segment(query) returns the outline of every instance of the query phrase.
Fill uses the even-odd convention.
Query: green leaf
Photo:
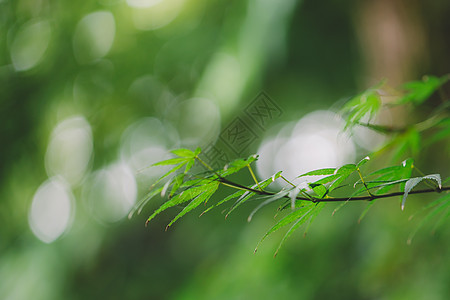
[[[186,164],[186,165],[184,173],[189,173],[187,172],[191,169],[195,162],[195,157],[194,159],[190,159]]]
[[[172,197],[175,193],[180,187],[183,182],[185,174],[183,173],[179,173],[181,174],[176,175],[173,181],[173,183],[171,191],[169,195],[169,197]]]
[[[313,183],[309,183],[310,188],[312,188],[315,193],[318,197],[318,198],[322,198],[326,195],[328,191],[326,187],[322,184]]]
[[[385,174],[389,173],[388,174],[395,172],[397,172],[400,168],[402,166],[390,166],[392,167],[388,167],[380,169],[369,174],[366,176],[372,176]]]
[[[332,216],[344,206],[349,203],[349,200],[350,200],[352,196],[348,198],[348,200],[343,202],[340,204],[339,205],[339,206],[334,209],[332,213]]]
[[[160,193],[163,189],[163,187],[160,187],[160,188],[153,190],[149,191],[133,208],[130,212],[128,216],[129,220],[133,215],[137,210],[138,215],[139,214],[140,214],[144,206],[155,196]]]
[[[400,176],[401,179],[406,179],[411,177],[413,169],[414,169],[414,160],[411,158],[404,160],[401,165],[401,167],[397,173],[393,173],[397,176]],[[401,184],[400,187],[401,191],[405,190],[404,189],[404,184]]]
[[[417,212],[409,218],[410,220],[417,215],[417,214],[425,211],[441,204],[444,202],[449,202],[450,204],[450,193],[447,193],[435,200],[430,203]]]
[[[370,159],[369,155],[368,157],[367,155],[366,157],[361,160],[361,161],[357,163],[356,168],[358,169],[368,162]]]
[[[188,149],[184,149],[183,148],[179,149],[173,150],[170,152],[180,157],[189,158],[194,158],[196,156],[194,152]]]
[[[181,188],[189,188],[195,186],[201,186],[207,184],[212,181],[217,179],[215,178],[217,177],[199,177],[201,178],[196,178],[189,180],[185,181],[181,184]]]
[[[239,190],[228,196],[220,201],[214,205],[213,205],[204,211],[201,215],[222,204],[231,200],[239,197],[234,206],[228,213],[227,215],[238,206],[242,203],[237,204],[237,202],[244,202],[250,198],[250,197],[255,195],[255,193],[250,193],[249,191],[243,190]],[[259,181],[259,185],[263,188],[267,187],[267,186],[281,176],[281,172],[278,172],[271,177],[267,179],[260,182]],[[250,188],[255,189],[259,188],[258,185],[254,184],[256,185],[250,186]]]
[[[380,96],[377,90],[385,83],[381,82],[376,86],[367,90],[366,91],[351,99],[342,109],[342,113],[347,115],[346,118],[346,124],[345,129],[349,129],[355,125],[361,123],[361,120],[367,116],[369,117],[369,120],[378,112],[382,104]]]
[[[325,175],[329,175],[334,174],[334,173],[336,169],[334,168],[325,168],[323,169],[315,170],[305,173],[301,175],[297,176],[297,178],[305,176],[314,176]]]
[[[445,207],[445,209],[442,214],[436,222],[434,227],[432,231],[435,232],[450,216],[450,205],[447,204]]]
[[[431,220],[438,214],[443,211],[445,212],[450,206],[450,194],[447,194],[432,203],[434,207],[432,211],[423,219],[411,233],[408,238],[407,243],[407,244],[411,244],[411,242],[417,232],[423,225]],[[444,218],[448,217],[448,213],[443,215]]]
[[[240,204],[246,201],[251,198],[251,197],[255,195],[255,193],[250,191],[245,191],[237,200],[232,206],[229,211],[225,216],[225,218],[227,218],[231,212],[235,210]]]
[[[173,173],[180,169],[181,167],[185,165],[185,163],[182,163],[177,165],[171,169],[166,173],[160,177],[160,178],[156,180],[154,184],[151,186],[153,187],[160,182],[160,181],[168,176]]]
[[[329,193],[330,192],[336,188],[349,177],[352,173],[356,171],[356,165],[354,164],[346,164],[337,170],[336,174],[340,176],[335,180],[333,182],[328,189]]]
[[[394,154],[394,160],[400,160],[406,153],[410,153],[412,156],[416,156],[419,154],[421,147],[421,138],[420,134],[418,130],[414,128],[410,128],[404,133],[393,141],[397,144],[397,148]]]
[[[401,209],[404,210],[406,199],[410,191],[418,184],[423,180],[426,179],[430,179],[436,181],[438,184],[439,188],[441,188],[441,179],[439,174],[430,174],[432,175],[428,175],[421,177],[410,178],[406,183],[404,193],[401,204]]]
[[[307,211],[299,218],[293,224],[286,233],[279,244],[275,253],[274,256],[276,256],[284,243],[287,239],[287,238],[291,236],[292,233],[307,221],[308,221],[308,217],[314,208],[314,206]]]
[[[431,137],[426,140],[425,146],[429,146],[441,140],[445,139],[449,140],[450,134],[450,118],[445,118],[447,119],[442,120],[437,124],[433,127],[438,131],[431,136]]]
[[[379,189],[375,195],[385,194],[384,193],[380,193],[381,188],[392,188],[392,186],[402,184],[408,181],[410,179],[399,179],[401,180],[390,181],[386,180],[374,181],[366,181],[367,188],[370,190],[375,189]],[[362,187],[350,197],[350,198],[363,192],[367,191],[366,187]]]
[[[195,198],[199,195],[204,192],[205,188],[203,184],[202,186],[193,187],[182,192],[166,202],[157,209],[147,220],[146,224],[152,220],[156,215],[169,208],[183,203]]]
[[[316,181],[312,183],[309,183],[309,185],[320,198],[322,198],[327,194],[338,187],[341,183],[347,179],[352,173],[356,171],[356,164],[347,164],[337,169],[334,170],[333,175],[327,176]],[[324,185],[331,182],[331,184],[327,189]]]
[[[250,214],[247,220],[250,222],[255,213],[261,209],[263,207],[269,204],[287,196],[289,192],[290,191],[281,190],[281,191],[273,195],[260,197],[259,199],[266,199],[266,200],[259,204]]]
[[[257,193],[254,192],[246,191],[235,203],[229,211],[226,216],[226,218],[227,218],[229,214],[235,210],[235,209],[248,200]],[[270,177],[265,180],[261,181],[257,184],[253,185],[252,189],[258,190],[260,186],[263,190],[265,188],[275,180],[281,175],[281,172],[279,172],[273,176]]]
[[[339,168],[336,172],[336,174],[343,175],[349,175],[355,171],[356,171],[356,165],[354,164],[346,164]]]
[[[219,182],[215,181],[214,181],[209,184],[205,186],[203,186],[204,191],[193,199],[172,221],[167,225],[166,230],[175,222],[180,218],[195,208],[199,206],[202,202],[207,202],[210,197],[215,193],[219,185]]]
[[[323,185],[328,183],[333,182],[341,176],[340,174],[332,174],[334,175],[327,176],[311,183],[318,185],[320,184]]]
[[[444,181],[443,183],[447,183],[450,182],[450,177],[447,177]]]
[[[256,249],[255,247],[255,251],[256,253],[257,249],[262,242],[272,233],[278,230],[283,227],[288,225],[293,222],[299,220],[297,219],[305,217],[310,211],[311,211],[315,204],[311,203],[308,204],[298,209],[293,211],[287,215],[275,224],[262,238],[258,243]]]
[[[217,172],[220,176],[225,177],[235,173],[246,167],[252,163],[253,162],[257,160],[258,156],[256,155],[252,155],[245,159],[237,159],[232,162],[228,164],[221,170]]]
[[[406,95],[401,98],[398,103],[402,104],[410,102],[414,103],[415,105],[419,105],[429,98],[437,89],[449,80],[449,76],[447,75],[440,78],[433,76],[424,76],[422,81],[414,81],[406,83],[401,87],[407,91]]]
[[[201,215],[202,215],[208,212],[212,209],[223,204],[224,203],[236,198],[237,198],[243,195],[246,191],[242,190],[239,190],[234,193],[230,195],[229,195],[217,203],[211,206],[207,209],[204,211],[203,211]]]
[[[199,147],[198,146],[194,152],[194,155],[197,156],[201,153],[201,148]]]
[[[412,178],[407,181],[405,185],[405,188],[403,198],[401,204],[401,210],[404,210],[405,202],[409,192],[419,183],[422,181],[422,178],[418,177],[419,178]]]
[[[298,198],[295,204],[295,208],[300,208],[306,205],[310,205],[312,203],[321,203],[319,202],[315,202],[307,200],[300,200]],[[291,207],[290,200],[286,200],[278,209],[278,211],[282,211],[289,208],[290,209]]]
[[[371,200],[373,201],[370,201],[364,210],[361,214],[359,218],[358,223],[360,223],[365,216],[369,210],[373,205],[375,202],[375,200]]]
[[[366,180],[367,187],[371,190],[378,189],[371,193],[378,195],[386,193],[393,188],[395,184],[400,184],[400,190],[404,190],[404,184],[411,176],[414,163],[413,159],[408,159],[403,161],[401,165],[397,166],[393,166],[385,168],[375,171],[370,174],[366,176],[366,178],[375,176],[379,176],[373,180]],[[359,194],[366,191],[365,187],[363,187],[356,192],[352,196]]]
[[[171,159],[170,159],[158,162],[152,165],[152,166],[169,165],[173,165],[181,163],[185,163],[187,162],[186,158],[173,158]]]
[[[427,175],[423,177],[423,179],[434,180],[438,184],[438,188],[441,189],[442,187],[442,183],[440,174],[429,174],[431,175]]]
[[[304,232],[304,235],[305,237],[308,231],[310,226],[315,219],[322,210],[325,205],[323,202],[321,203],[316,203],[315,207],[312,212],[311,212],[309,217],[308,224]]]

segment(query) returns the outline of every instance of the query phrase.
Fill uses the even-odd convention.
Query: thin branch
[[[448,118],[448,114],[443,113],[439,114],[436,114],[432,116],[424,121],[414,124],[409,125],[404,127],[395,127],[379,125],[374,124],[370,123],[357,122],[356,124],[381,133],[387,134],[402,133],[407,132],[411,128],[415,128],[417,131],[422,132],[431,128],[435,126],[444,120]]]
[[[204,166],[208,169],[208,170],[213,171],[213,168],[206,163],[197,155],[196,157],[195,155],[195,159],[196,159]]]
[[[357,171],[364,186],[366,190],[369,195],[369,196],[374,197],[374,196],[370,191],[370,190],[367,185],[365,181],[364,180],[363,176],[359,168],[358,166]]]
[[[260,190],[263,191],[263,190],[256,178],[256,177],[249,163],[247,166],[247,167],[254,181]]]
[[[368,123],[357,122],[358,125],[371,129],[375,131],[388,134],[397,133],[402,133],[407,131],[409,129],[406,127],[394,127],[379,125]]]
[[[298,196],[296,198],[297,200],[310,201],[315,203],[324,202],[332,202],[355,201],[371,201],[377,199],[385,198],[389,198],[397,196],[402,196],[405,192],[396,192],[392,193],[378,195],[374,195],[350,197],[336,197],[322,198],[310,197],[310,198]],[[261,195],[275,195],[275,192],[263,191],[247,187],[231,181],[227,179],[223,178],[218,178],[219,181],[228,185],[237,188],[245,190]],[[408,193],[409,195],[414,194],[435,193],[439,193],[443,191],[450,191],[450,186],[445,186],[440,189],[427,189],[411,191]],[[289,198],[287,195],[282,198]]]
[[[281,178],[286,182],[294,187],[296,187],[293,183],[286,179],[284,176],[280,175],[280,179]]]

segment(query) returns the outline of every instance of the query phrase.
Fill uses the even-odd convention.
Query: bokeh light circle
[[[77,24],[73,38],[73,48],[75,57],[79,63],[88,63],[105,56],[110,50],[113,44],[116,30],[115,27],[115,19],[112,13],[108,11],[97,11],[84,16]]]
[[[103,223],[109,223],[118,221],[127,215],[135,203],[137,195],[137,184],[132,169],[124,162],[117,162],[92,174],[83,186],[83,198],[90,212],[94,218]]]
[[[66,182],[60,177],[53,177],[41,184],[33,198],[29,212],[28,218],[30,227],[35,236],[45,243],[51,243],[63,234],[69,227],[74,208],[74,198]]]
[[[49,45],[51,36],[51,27],[48,21],[30,21],[30,22],[22,26],[15,36],[10,47],[10,52],[12,63],[16,71],[25,71],[34,67],[41,61]]]
[[[74,116],[60,122],[53,130],[51,136],[45,156],[45,163],[47,174],[50,176],[58,175],[64,177],[65,180],[72,185],[78,185],[85,175],[89,168],[93,151],[93,140],[91,126],[83,116]]]
[[[305,116],[294,125],[288,124],[284,127],[276,137],[272,137],[263,141],[258,151],[260,158],[257,162],[257,169],[260,176],[266,178],[278,171],[282,170],[285,177],[294,180],[300,174],[316,169],[331,167],[338,167],[346,163],[354,162],[355,156],[355,146],[350,136],[341,130],[345,123],[339,116],[332,112],[328,111],[315,111]]]

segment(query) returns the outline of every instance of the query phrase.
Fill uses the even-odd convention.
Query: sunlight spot
[[[131,7],[140,8],[145,8],[150,7],[159,3],[164,0],[126,0],[127,4]]]
[[[127,162],[140,181],[149,183],[148,182],[159,177],[169,169],[165,166],[149,167],[154,163],[168,158],[168,149],[176,148],[179,142],[178,132],[170,124],[161,122],[159,119],[148,117],[139,120],[129,126],[124,132],[122,136],[121,147],[121,156],[123,160]]]
[[[355,141],[357,145],[367,150],[372,152],[377,150],[383,145],[386,140],[386,135],[375,131],[363,126],[356,126],[353,130],[353,136]],[[376,125],[383,125],[392,126],[392,118],[388,110],[384,110],[382,114],[377,114],[374,118],[370,120],[368,113],[363,117],[361,121],[363,123],[369,123]]]
[[[307,115],[297,122],[291,131],[290,124],[286,125],[284,132],[275,138],[267,139],[263,142],[258,151],[260,158],[257,162],[257,168],[259,175],[265,178],[278,171],[283,170],[283,175],[289,179],[294,180],[300,174],[316,169],[331,167],[338,167],[346,163],[354,162],[355,156],[355,147],[349,135],[341,131],[344,125],[344,121],[333,112],[325,111],[316,111]]]
[[[169,24],[177,17],[181,10],[184,4],[185,0],[167,0],[163,1],[159,0],[127,0],[128,5],[132,7],[132,16],[135,27],[140,30],[153,30],[164,27]]]
[[[86,202],[89,210],[95,218],[101,222],[116,222],[126,216],[135,203],[137,195],[137,185],[131,169],[126,163],[120,162],[109,166],[92,174],[90,178],[83,187],[83,198]]]
[[[161,146],[165,148],[172,147],[179,142],[178,134],[171,124],[161,122],[159,119],[152,117],[147,117],[138,120],[130,125],[124,132],[122,136],[121,147],[121,151],[128,157],[145,148],[153,146]]]
[[[18,71],[24,71],[32,68],[38,64],[42,59],[49,45],[51,34],[51,28],[49,22],[45,21],[33,21],[24,25],[18,32],[12,42],[10,49],[11,58],[14,68]]]
[[[217,102],[222,113],[226,114],[232,111],[238,103],[239,97],[242,91],[243,76],[241,74],[241,68],[239,63],[235,56],[223,53],[219,53],[214,56],[208,66],[196,92],[197,95],[212,95]]]
[[[64,180],[59,177],[52,177],[41,185],[36,192],[33,198],[28,217],[30,228],[37,238],[46,243],[51,243],[64,233],[68,228],[71,218],[74,203],[73,202],[73,196]]]
[[[288,139],[281,139],[276,137],[274,138],[269,138],[264,140],[257,151],[259,157],[256,163],[257,172],[261,178],[267,178],[271,176],[275,173],[274,159],[279,149],[284,143]]]
[[[75,116],[61,122],[53,129],[45,157],[45,165],[48,176],[60,175],[69,183],[73,186],[78,184],[83,178],[88,170],[92,155],[93,149],[93,141],[91,127],[84,117],[80,116]]]
[[[98,11],[87,15],[80,20],[76,27],[73,39],[73,46],[75,57],[79,63],[88,63],[94,60],[104,57],[110,50],[113,44],[115,33],[115,20],[113,14],[107,11]]]

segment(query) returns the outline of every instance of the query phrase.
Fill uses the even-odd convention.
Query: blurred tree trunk
[[[413,0],[409,1],[401,0],[368,0],[361,2],[356,11],[355,26],[366,67],[366,83],[372,84],[378,81],[382,78],[387,78],[390,85],[396,86],[409,80],[416,79],[422,75],[420,73],[427,64],[427,53],[429,50],[427,47],[427,37],[423,18],[417,1]]]

